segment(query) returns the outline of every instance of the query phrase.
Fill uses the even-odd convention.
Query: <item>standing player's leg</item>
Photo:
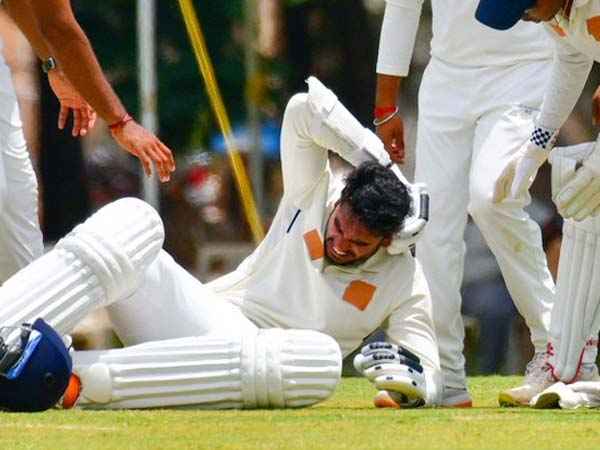
[[[0,326],[8,326],[32,321],[39,317],[43,318],[60,333],[67,333],[91,310],[130,296],[138,287],[144,271],[156,257],[162,245],[164,234],[162,223],[156,211],[140,200],[129,198],[116,201],[106,206],[77,227],[57,244],[54,249],[33,262],[6,281],[0,288]]]
[[[529,195],[514,201],[507,201],[497,204],[492,203],[493,184],[512,155],[527,138],[527,134],[533,124],[533,112],[516,106],[500,114],[492,114],[481,121],[477,135],[477,142],[471,174],[471,190],[469,210],[497,261],[508,289],[517,308],[527,323],[535,351],[534,357],[528,366],[525,380],[522,386],[502,392],[499,403],[509,405],[527,404],[533,395],[547,387],[547,375],[545,371],[545,355],[552,304],[554,296],[554,285],[543,250],[540,228],[523,209],[530,200]]]
[[[106,409],[172,407],[188,407],[208,409],[304,407],[322,401],[332,394],[339,381],[341,372],[341,353],[338,345],[331,337],[312,330],[251,329],[247,327],[243,333],[219,336],[190,337],[150,342],[121,349],[79,352],[74,353],[74,372],[79,378],[82,390],[70,400],[83,408]]]
[[[38,188],[36,176],[32,166],[24,136],[16,95],[14,91],[10,71],[0,55],[0,284],[30,262],[43,254],[43,242],[38,219]]]
[[[460,96],[468,94],[456,91],[457,98],[447,98],[448,86],[456,84],[460,74],[434,58],[426,69],[420,89],[415,181],[426,183],[430,194],[430,220],[417,246],[417,258],[421,261],[431,292],[433,316],[439,345],[440,361],[444,379],[443,404],[449,406],[471,406],[471,399],[466,387],[465,360],[463,354],[464,327],[461,314],[461,302],[460,287],[462,282],[465,248],[463,237],[467,219],[468,186],[467,181],[470,166],[473,128],[465,118],[470,115],[469,106]],[[469,81],[461,81],[462,85],[467,86]]]
[[[535,350],[534,357],[528,366],[526,377],[523,386],[500,393],[500,403],[510,405],[527,404],[532,396],[547,386],[547,373],[545,365],[545,354],[551,310],[554,297],[554,285],[542,247],[540,228],[523,209],[531,200],[528,193],[520,199],[494,204],[491,200],[494,182],[513,155],[528,138],[531,131],[536,110],[531,107],[517,105],[518,100],[525,105],[539,105],[542,99],[546,67],[542,61],[504,70],[495,70],[488,82],[488,86],[495,86],[494,90],[486,89],[490,97],[490,109],[481,116],[476,132],[472,167],[470,175],[470,198],[469,211],[497,260],[507,287],[517,308],[527,323]],[[523,79],[531,81],[523,85]]]

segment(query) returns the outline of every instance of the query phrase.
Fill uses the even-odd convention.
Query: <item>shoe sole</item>
[[[374,398],[373,402],[375,407],[380,408],[392,408],[399,409],[402,407],[396,403],[388,394],[384,392],[379,392]],[[454,404],[446,405],[442,405],[442,407],[447,408],[472,408],[472,400],[467,400],[462,402]]]
[[[560,398],[558,394],[551,392],[549,393],[541,394],[538,398],[536,402],[533,406],[533,408],[538,409],[556,409],[560,407],[559,402]]]
[[[373,403],[376,408],[391,408],[400,409],[400,405],[399,405],[385,392],[379,392],[374,398]]]

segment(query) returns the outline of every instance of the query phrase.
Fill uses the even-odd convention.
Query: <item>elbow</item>
[[[61,17],[53,17],[49,15],[42,18],[38,18],[39,29],[44,38],[53,50],[61,47],[65,47],[67,43],[74,41],[79,41],[86,40],[85,35],[74,18],[72,19]]]

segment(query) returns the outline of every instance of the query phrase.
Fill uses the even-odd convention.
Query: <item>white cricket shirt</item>
[[[551,58],[552,52],[548,44],[548,39],[538,25],[520,22],[508,32],[496,31],[481,24],[474,18],[478,0],[431,0],[432,12],[432,28],[431,55],[453,65],[474,67],[481,66],[502,66],[518,64],[519,62]],[[401,76],[407,75],[411,58],[423,0],[386,0],[386,7],[381,32],[377,66],[377,73]]]
[[[409,253],[392,255],[382,248],[366,261],[354,267],[333,265],[326,260],[323,242],[327,221],[343,186],[343,180],[333,174],[329,165],[327,149],[314,143],[318,134],[324,132],[318,117],[307,105],[306,96],[295,96],[286,111],[282,128],[282,162],[285,193],[266,237],[256,250],[232,273],[208,284],[218,295],[239,306],[244,314],[261,328],[273,327],[311,329],[323,332],[335,338],[345,356],[359,346],[364,338],[380,326],[384,327],[391,342],[403,345],[421,357],[425,366],[438,369],[439,365],[436,342],[433,329],[429,291],[419,264]],[[374,159],[366,151],[351,151],[341,147],[331,149],[354,162]]]

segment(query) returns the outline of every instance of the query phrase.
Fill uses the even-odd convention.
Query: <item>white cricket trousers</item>
[[[23,132],[19,109],[10,71],[3,58],[0,55],[0,285],[13,274],[43,253],[43,241],[38,218],[38,187],[35,173],[32,166]]]
[[[439,342],[440,358],[446,387],[466,388],[465,363],[463,352],[464,327],[461,315],[461,288],[465,253],[464,232],[469,212],[496,258],[511,296],[530,329],[532,341],[537,351],[543,351],[546,347],[554,289],[554,285],[542,247],[540,228],[523,209],[531,200],[529,194],[515,201],[493,204],[491,200],[495,180],[511,157],[530,136],[535,115],[541,104],[549,61],[544,60],[499,67],[460,67],[433,58],[426,68],[420,88],[415,180],[427,183],[431,197],[430,221],[421,240],[417,244],[417,256],[421,262],[431,290],[434,321]]]
[[[167,252],[161,250],[156,258],[145,271],[140,286],[131,297],[115,303],[107,308],[112,323],[116,333],[126,346],[152,341],[192,336],[237,336],[248,332],[255,333],[258,327],[245,317],[239,308],[216,295],[211,288],[203,284],[175,262]]]

